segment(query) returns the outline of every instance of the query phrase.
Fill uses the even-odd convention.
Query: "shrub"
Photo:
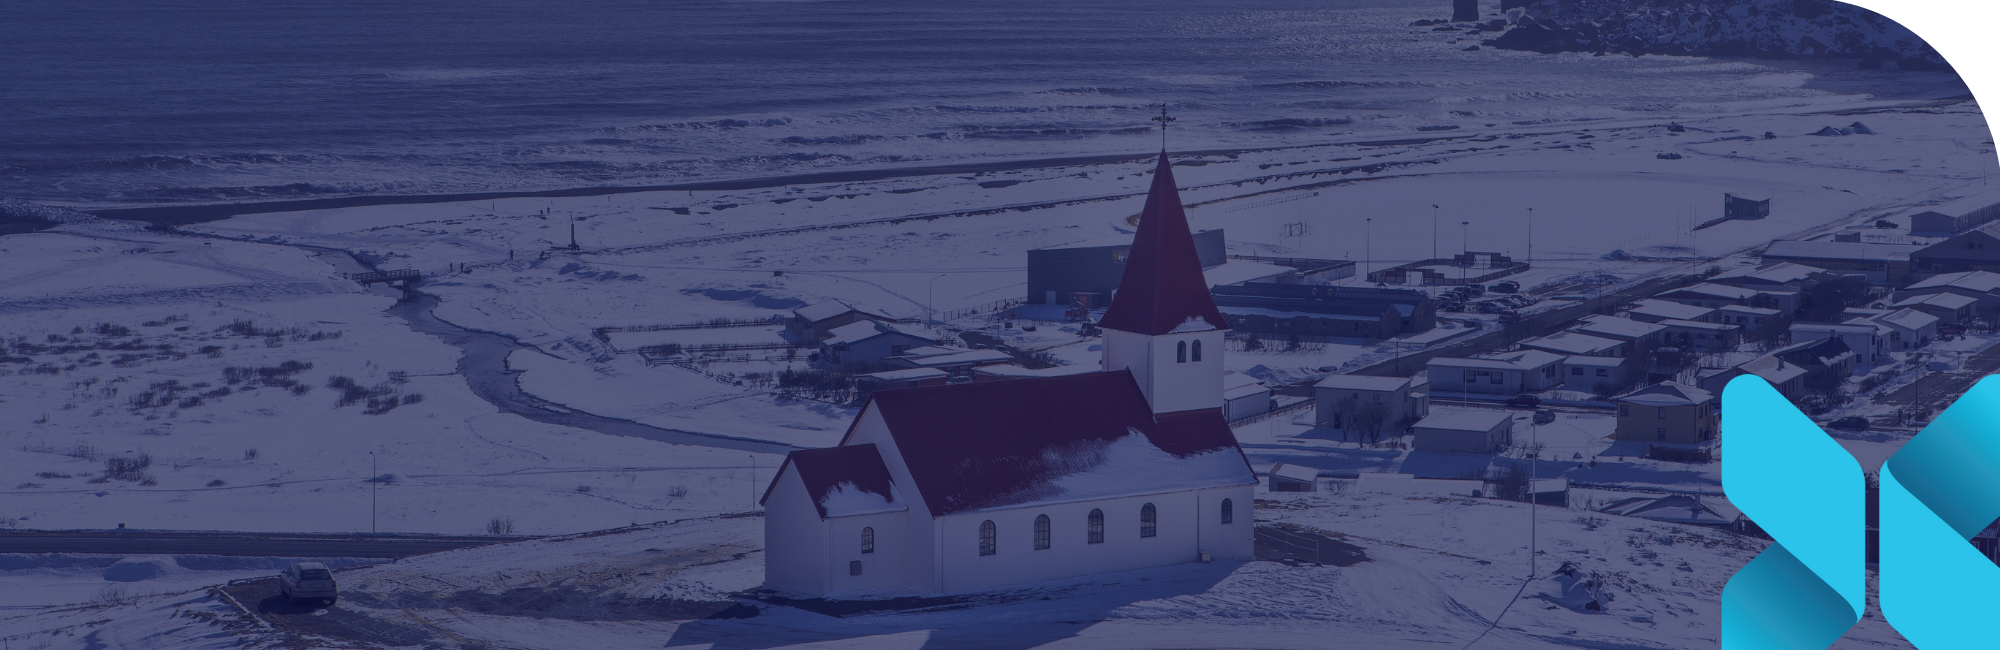
[[[225,481],[220,479],[216,479],[208,482],[206,487],[222,487],[227,485]]]
[[[243,452],[243,461],[251,461],[257,459],[259,455],[259,449],[252,447],[254,448],[248,448]]]
[[[148,479],[144,472],[151,464],[152,460],[149,455],[141,453],[136,458],[118,457],[106,458],[105,463],[105,477],[118,480],[133,481]]]
[[[486,533],[493,535],[512,535],[514,528],[514,523],[511,517],[502,515],[493,518],[486,524]]]

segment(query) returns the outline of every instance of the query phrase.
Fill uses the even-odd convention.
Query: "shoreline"
[[[149,207],[85,209],[78,210],[101,218],[144,222],[159,225],[184,225],[217,221],[241,215],[391,205],[410,205],[524,198],[568,198],[665,191],[733,191],[808,184],[865,182],[898,178],[987,173],[1072,166],[1128,163],[1152,159],[1158,154],[1150,152],[1138,154],[1116,154],[996,161],[913,167],[832,171],[655,185],[603,186],[527,191],[501,191],[437,194],[371,195],[233,203],[153,206]],[[1327,142],[1280,147],[1223,149],[1170,152],[1174,157],[1231,156],[1250,153],[1332,146],[1396,146],[1421,144],[1473,137],[1469,134],[1348,142]]]

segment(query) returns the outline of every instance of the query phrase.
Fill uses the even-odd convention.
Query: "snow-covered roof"
[[[1991,190],[1958,199],[1924,210],[1924,212],[1931,212],[1956,218],[1963,217],[1971,214],[2000,204],[2000,190]]]
[[[1498,353],[1476,358],[1433,357],[1426,366],[1434,367],[1495,369],[1524,371],[1531,370],[1562,361],[1564,356],[1540,350],[1531,349],[1505,353]]]
[[[1610,514],[1636,517],[1666,522],[1707,525],[1727,525],[1734,522],[1738,516],[1726,516],[1708,504],[1700,497],[1674,495],[1659,497],[1637,497],[1621,500],[1605,506],[1601,511]]]
[[[930,342],[936,342],[932,338],[907,331],[891,323],[873,320],[862,320],[828,330],[828,337],[821,342],[827,345],[840,345],[851,344],[881,336],[892,334],[899,334]]]
[[[1167,334],[1193,318],[1198,318],[1218,329],[1227,329],[1226,322],[1217,310],[1206,280],[1167,156],[1163,150],[1159,159],[1122,277],[1111,304],[1098,324],[1102,328],[1149,335]]]
[[[1637,301],[1629,311],[1631,313],[1664,320],[1669,319],[1695,320],[1705,317],[1714,310],[1708,308],[1694,306],[1676,302],[1648,298]]]
[[[1548,336],[1533,338],[1521,341],[1522,346],[1568,355],[1590,355],[1612,350],[1624,345],[1623,341],[1609,339],[1573,332],[1559,332]]]
[[[1952,310],[1957,310],[1966,308],[1976,304],[1979,300],[1970,296],[1945,292],[1909,296],[1892,304],[1895,308],[1912,308],[1920,306],[1929,306]]]
[[[1415,428],[1460,431],[1488,432],[1510,422],[1513,414],[1504,411],[1444,408],[1434,408],[1430,414],[1414,424]]]
[[[1130,372],[1119,371],[1005,381],[978,382],[873,393],[866,407],[879,413],[932,516],[1031,504],[1127,496],[1256,483],[1256,478],[1219,408],[1154,415]]]
[[[1781,386],[1788,381],[1806,375],[1809,369],[1797,364],[1784,362],[1781,358],[1766,355],[1744,363],[1737,367],[1744,372],[1755,375],[1774,385]]]
[[[1233,387],[1225,387],[1222,393],[1222,398],[1226,401],[1231,401],[1257,395],[1261,393],[1266,394],[1271,392],[1270,387],[1257,383]]]
[[[1037,369],[1030,369],[1014,364],[998,364],[977,367],[973,369],[974,374],[1008,378],[1027,378],[1063,376],[1098,371],[1097,364],[1078,364]]]
[[[902,365],[917,367],[936,367],[969,364],[980,364],[1000,362],[1012,359],[1011,355],[995,350],[967,350],[959,353],[918,357],[892,357],[887,360]]]
[[[1665,320],[1658,324],[1670,328],[1678,328],[1719,332],[1732,331],[1738,329],[1738,325],[1682,320]]]
[[[1718,307],[1713,310],[1714,311],[1754,316],[1767,317],[1777,316],[1780,310],[1731,304]]]
[[[1320,474],[1319,469],[1280,462],[1273,465],[1268,475],[1303,482],[1312,482],[1317,480]]]
[[[1790,327],[1790,331],[1794,333],[1803,332],[1828,332],[1846,334],[1864,333],[1873,334],[1877,329],[1871,324],[1856,324],[1811,322],[1794,322]]]
[[[815,323],[851,312],[857,312],[888,321],[888,317],[851,306],[839,300],[829,300],[820,303],[798,308],[793,311],[794,315]]]
[[[1762,255],[1766,258],[1782,258],[1836,260],[1907,261],[1910,254],[1921,249],[1907,244],[1894,244],[1824,241],[1779,240],[1771,243]]]
[[[1224,390],[1249,386],[1261,386],[1265,383],[1257,377],[1231,370],[1232,371],[1225,371],[1222,378],[1222,382]]]
[[[796,472],[822,519],[908,510],[906,505],[875,444],[863,444],[819,449],[798,450],[790,453],[779,473],[781,478],[787,468]],[[768,490],[764,498],[768,500],[770,494]]]
[[[1613,368],[1623,366],[1628,360],[1620,357],[1608,357],[1588,355],[1576,355],[1565,358],[1565,364],[1571,366]]]
[[[1710,279],[1711,282],[1727,284],[1733,281],[1752,283],[1783,284],[1809,279],[1816,274],[1826,273],[1826,270],[1788,262],[1779,262],[1759,268],[1741,268],[1720,274]]]
[[[969,348],[943,345],[932,345],[908,349],[900,356],[913,358],[954,354],[965,352]]]
[[[1240,260],[1231,260],[1223,264],[1204,271],[1204,277],[1209,286],[1232,284],[1267,279],[1293,271],[1290,267],[1284,267],[1266,263]]]
[[[883,381],[908,381],[948,377],[949,373],[933,368],[913,368],[909,369],[894,370],[857,375],[857,379],[864,378],[871,378]]]
[[[2000,290],[2000,274],[1986,271],[1969,271],[1965,272],[1940,274],[1910,285],[1905,291],[1945,287],[1965,289],[1980,293],[1992,293]]]
[[[1282,319],[1286,319],[1303,316],[1308,318],[1345,321],[1378,322],[1383,321],[1382,314],[1386,309],[1367,314],[1359,313],[1364,310],[1358,308],[1351,313],[1330,313],[1323,311],[1291,311],[1275,309],[1233,306],[1222,306],[1217,308],[1224,313],[1236,315],[1259,315]]]
[[[1386,392],[1394,392],[1411,384],[1409,378],[1335,374],[1327,376],[1315,384],[1316,388],[1357,391]]]
[[[1595,315],[1582,318],[1580,323],[1570,329],[1573,331],[1613,338],[1628,340],[1640,339],[1665,330],[1665,326],[1612,316]]]
[[[1677,382],[1669,381],[1639,389],[1615,398],[1615,402],[1628,402],[1636,404],[1652,406],[1678,406],[1695,405],[1710,402],[1715,398],[1709,391]]]
[[[1875,321],[1903,329],[1913,331],[1921,330],[1927,327],[1933,327],[1940,321],[1936,316],[1908,308],[1903,308],[1874,318]]]

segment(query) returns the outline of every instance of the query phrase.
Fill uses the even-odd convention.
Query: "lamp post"
[[[376,452],[370,450],[371,464],[371,474],[370,478],[371,486],[371,534],[378,532],[377,529],[376,490],[380,483],[379,476],[377,472]]]
[[[1439,205],[1433,203],[1433,255],[1432,259],[1437,259],[1438,255],[1438,244],[1439,236],[1438,217]]]
[[[1368,279],[1369,270],[1372,266],[1372,218],[1365,218],[1364,231],[1364,264],[1362,272],[1364,281]]]
[[[1531,267],[1534,260],[1532,252],[1533,242],[1533,207],[1526,208],[1528,213],[1527,232],[1527,262]]]
[[[930,279],[927,288],[927,301],[926,305],[928,314],[927,321],[931,324],[936,325],[934,302],[934,285],[936,280],[946,276],[949,273],[942,273]]]
[[[1465,257],[1460,265],[1461,271],[1461,286],[1465,285],[1466,270],[1471,264],[1471,260],[1469,254],[1469,221],[1462,221],[1462,253]]]

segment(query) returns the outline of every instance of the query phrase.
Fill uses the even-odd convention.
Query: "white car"
[[[304,601],[314,601],[323,600],[328,606],[337,602],[337,585],[330,571],[324,564],[317,562],[296,562],[289,565],[280,576],[281,593],[289,603],[295,606]]]

